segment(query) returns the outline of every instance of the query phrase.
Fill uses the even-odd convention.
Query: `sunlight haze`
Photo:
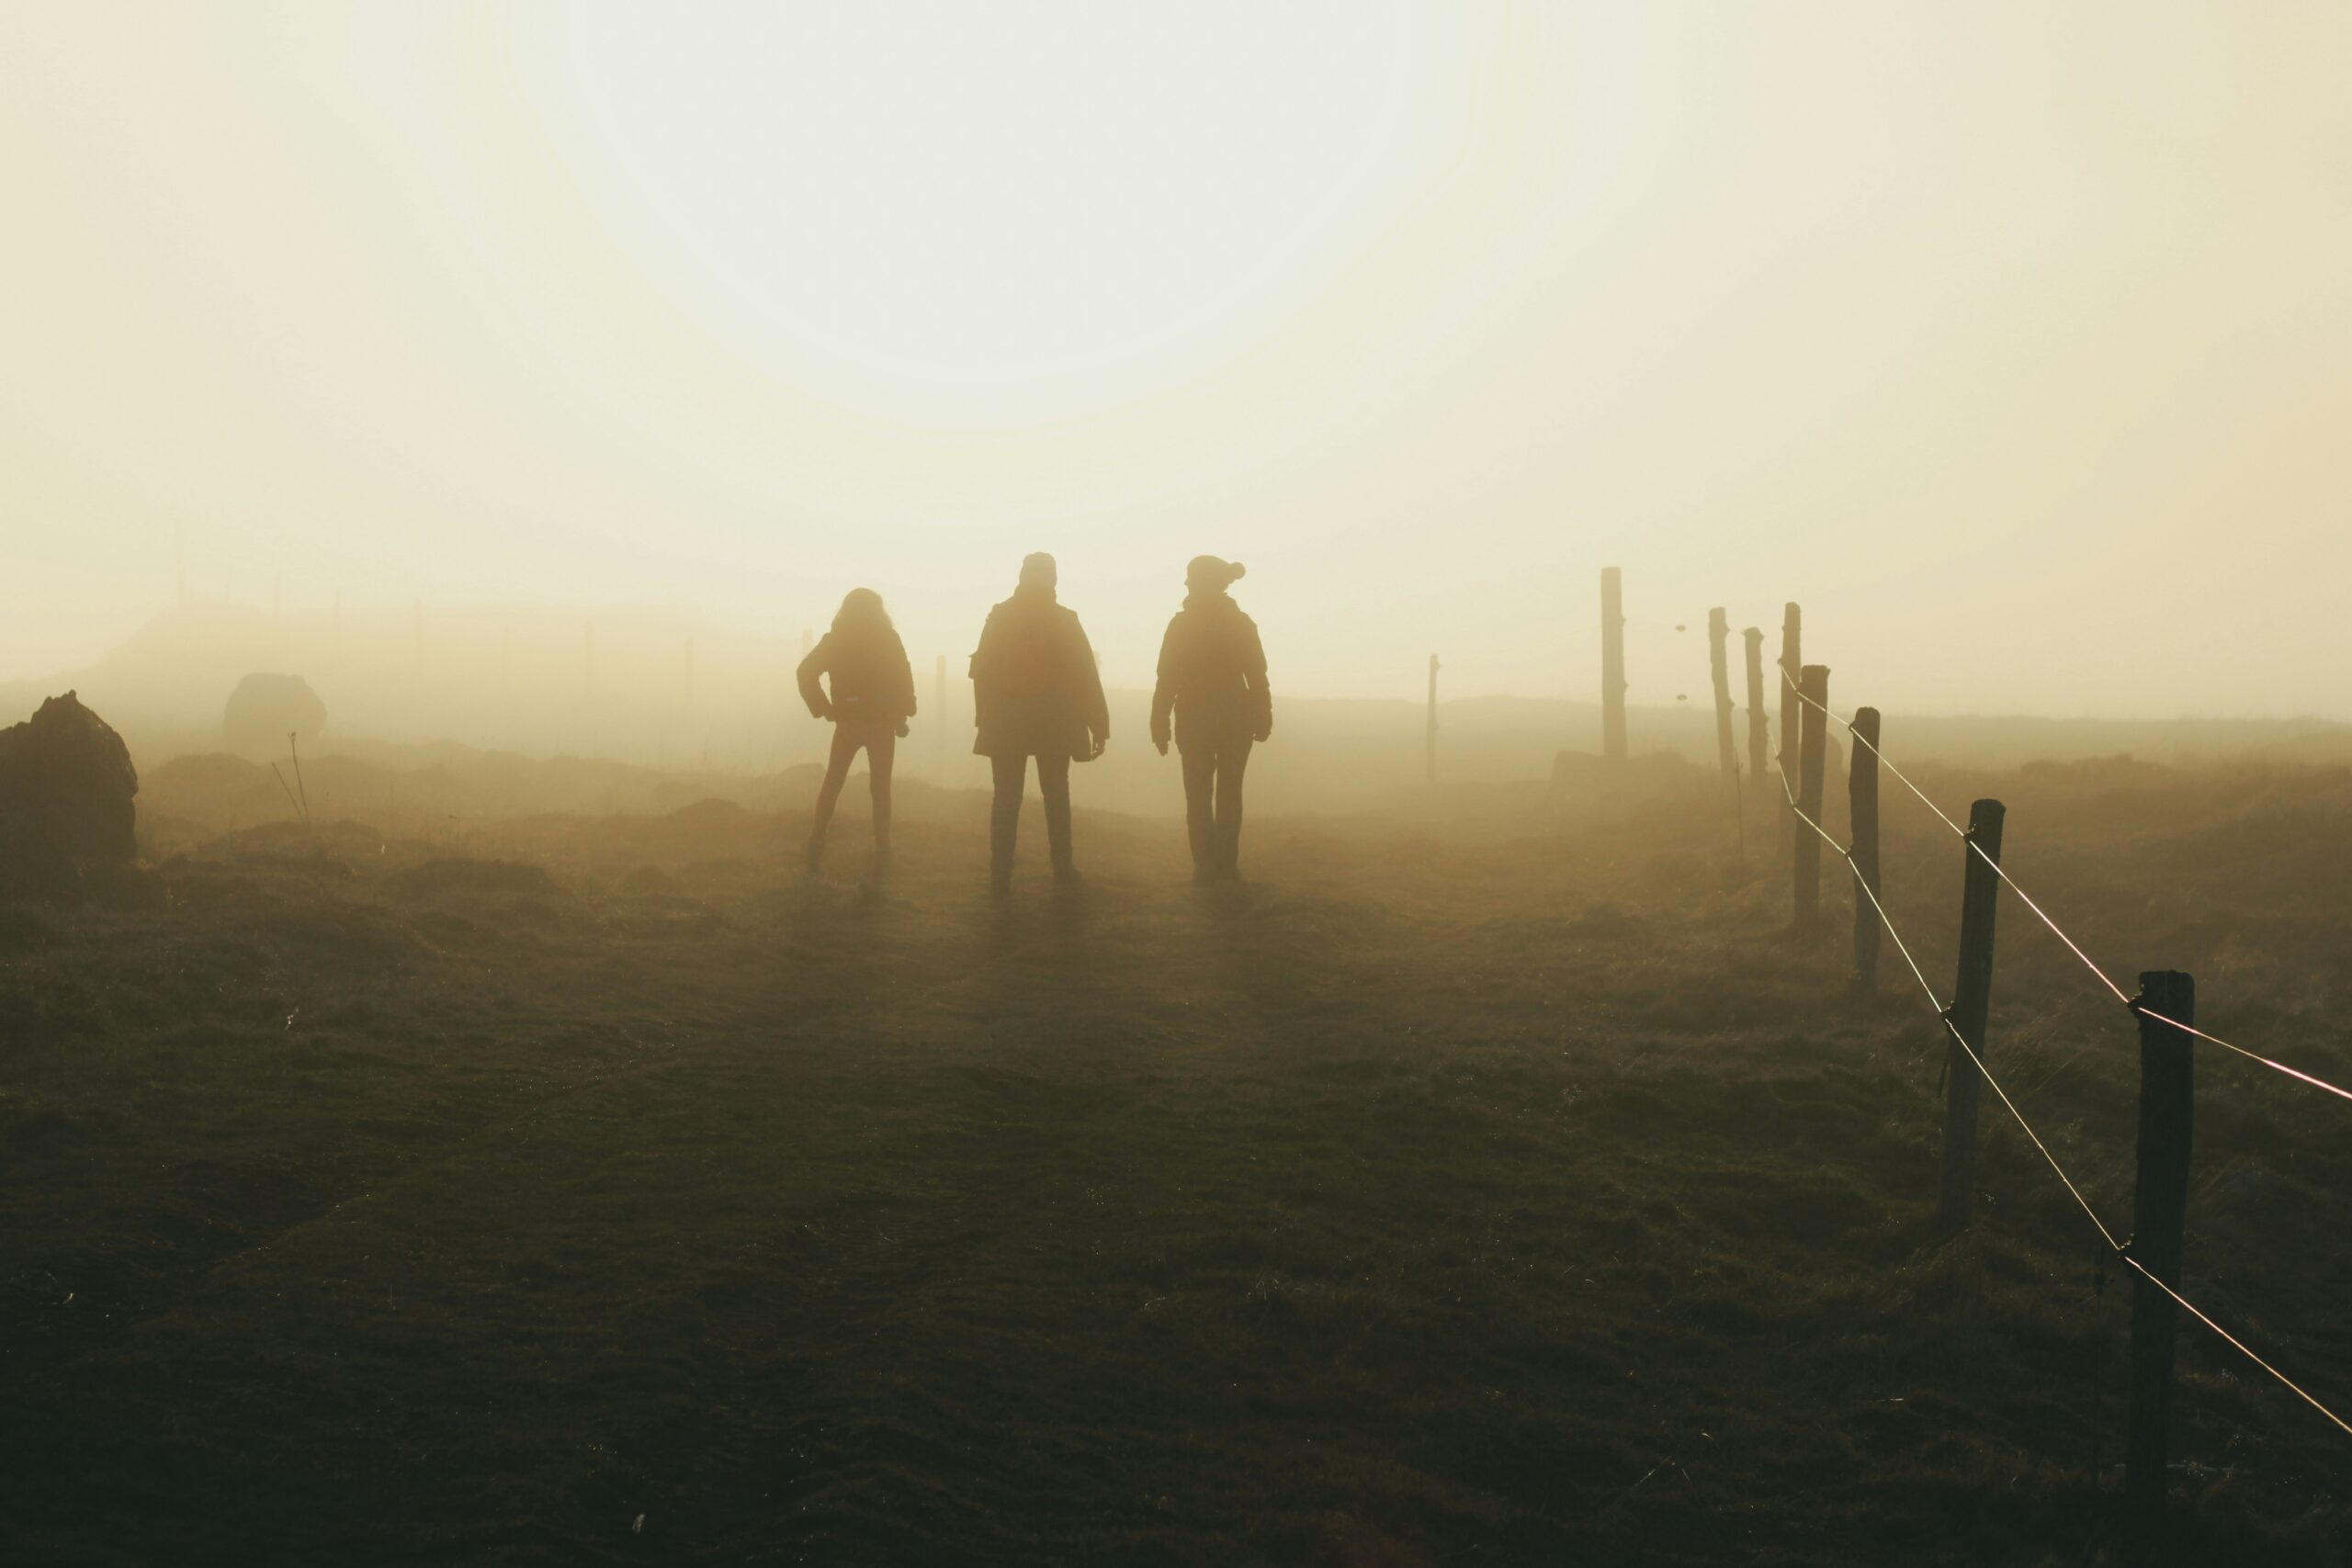
[[[1600,567],[1624,568],[1635,703],[1702,690],[1707,607],[1770,629],[1793,598],[1844,698],[1922,713],[2351,716],[2335,597],[2352,561],[2351,383],[2350,11],[2338,6],[803,6],[15,5],[0,16],[4,538],[0,677],[40,677],[88,663],[176,601],[182,551],[190,597],[266,606],[662,605],[733,630],[797,638],[860,583],[886,596],[919,666],[964,655],[1025,551],[1053,550],[1114,685],[1144,686],[1190,555],[1240,558],[1279,692],[1414,698],[1433,649],[1453,694],[1594,694]]]

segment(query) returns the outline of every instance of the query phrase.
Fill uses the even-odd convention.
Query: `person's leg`
[[[1217,870],[1218,857],[1213,810],[1215,776],[1217,756],[1215,748],[1196,744],[1179,751],[1185,797],[1188,837],[1196,879],[1205,880]]]
[[[1238,879],[1238,841],[1242,825],[1243,805],[1243,777],[1253,741],[1245,736],[1222,746],[1218,750],[1216,783],[1216,821],[1219,872],[1226,876]]]
[[[1069,792],[1070,756],[1065,754],[1049,756],[1041,754],[1036,761],[1044,804],[1051,863],[1057,880],[1072,880],[1075,874],[1071,840],[1071,810]]]
[[[890,847],[892,807],[892,773],[894,762],[896,734],[885,727],[866,741],[874,841],[876,851],[887,853]]]
[[[807,857],[812,868],[820,861],[827,833],[859,743],[850,727],[836,725],[831,741],[827,770],[820,785],[813,813]]]
[[[990,821],[991,882],[1000,888],[1009,886],[1027,766],[1024,755],[991,757],[994,788]]]

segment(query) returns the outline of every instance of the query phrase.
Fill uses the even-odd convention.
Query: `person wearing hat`
[[[1108,739],[1108,711],[1093,651],[1075,613],[1057,602],[1057,565],[1050,554],[1037,553],[1024,558],[1014,594],[991,609],[970,662],[978,734],[973,750],[992,760],[994,790],[991,818],[991,887],[999,895],[1008,891],[1029,759],[1035,758],[1054,876],[1066,886],[1080,880],[1072,857],[1069,781],[1070,763],[1100,757]]]
[[[1164,756],[1172,739],[1181,755],[1195,882],[1238,881],[1238,857],[1242,815],[1242,781],[1251,747],[1271,736],[1272,714],[1265,657],[1256,624],[1230,598],[1227,589],[1246,573],[1241,564],[1205,555],[1193,558],[1186,570],[1187,596],[1164,634],[1152,708],[1151,739]]]

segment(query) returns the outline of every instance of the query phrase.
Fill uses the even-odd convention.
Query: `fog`
[[[0,0],[0,1558],[39,1563],[1566,1564],[2335,1563],[2352,1549],[2352,711],[2338,600],[2352,565],[2352,8],[2339,0]]]
[[[95,664],[182,602],[346,630],[341,652],[294,637],[348,724],[391,734],[761,757],[793,719],[784,665],[853,585],[883,592],[920,663],[961,658],[1025,551],[1053,549],[1114,688],[1142,689],[1191,554],[1243,559],[1279,695],[1415,701],[1432,650],[1453,695],[1583,702],[1595,694],[1599,567],[1625,568],[1634,702],[1668,710],[1705,669],[1690,632],[1713,604],[1767,627],[1792,598],[1847,695],[1912,715],[2347,716],[2333,592],[2348,567],[2352,209],[2341,193],[2352,18],[2341,6],[1559,6],[855,7],[230,6],[11,6],[0,20],[6,417],[0,419],[0,676],[37,684]],[[696,642],[695,722],[665,697]],[[596,683],[573,670],[589,619],[601,626]],[[421,664],[405,624],[420,603],[432,627]]]

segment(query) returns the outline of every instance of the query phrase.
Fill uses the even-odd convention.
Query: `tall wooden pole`
[[[1622,601],[1622,575],[1619,568],[1610,567],[1601,571],[1601,589],[1603,755],[1606,760],[1623,761],[1627,754],[1624,699],[1623,617]]]
[[[1748,718],[1749,769],[1752,789],[1778,791],[1770,783],[1769,731],[1764,695],[1762,653],[1763,631],[1752,626],[1745,629],[1747,683]]]
[[[1881,917],[1872,899],[1883,891],[1879,839],[1878,745],[1882,716],[1874,707],[1858,707],[1853,719],[1854,742],[1849,761],[1849,812],[1852,868],[1867,894],[1855,897],[1854,939],[1857,987],[1863,991],[1874,990],[1883,936]]]
[[[1801,743],[1799,807],[1815,824],[1821,822],[1826,738],[1826,724],[1829,670],[1826,666],[1807,665],[1800,672],[1800,687],[1804,696],[1814,700],[1800,706]],[[1818,923],[1822,837],[1812,829],[1799,824],[1794,858],[1794,923],[1799,931],[1809,931]]]
[[[2006,807],[1998,800],[1984,799],[1973,803],[1966,839],[1962,914],[1957,981],[1950,1015],[1951,1025],[1980,1060],[1987,1055],[1986,1026],[1993,971],[1996,915],[2000,881],[1996,870],[2000,855]],[[1949,1046],[1939,1195],[1939,1219],[1951,1230],[1965,1226],[1973,1209],[1980,1076],[1975,1062],[1954,1043]]]
[[[2141,1042],[2141,1081],[2133,1229],[2129,1254],[2142,1268],[2174,1290],[2179,1289],[2193,1116],[2193,1038],[2174,1024],[2194,1024],[2195,992],[2192,976],[2177,971],[2143,973],[2138,1010]],[[2160,1537],[2165,1505],[2166,1455],[2177,1305],[2166,1293],[2135,1272],[2132,1320],[2132,1395],[2127,1441],[2126,1503],[2137,1558],[2147,1561]]]
[[[1433,787],[1437,781],[1437,738],[1438,732],[1437,689],[1440,662],[1437,655],[1433,652],[1429,658],[1427,712],[1425,748],[1426,783]]]
[[[1783,803],[1781,814],[1784,849],[1801,842],[1805,834],[1798,832],[1793,815],[1786,804],[1795,782],[1787,776],[1796,765],[1799,740],[1795,683],[1801,671],[1801,611],[1794,602],[1785,604],[1778,676],[1780,713],[1780,741],[1776,761],[1784,782],[1777,787]]]
[[[1728,622],[1726,610],[1718,606],[1709,611],[1709,627],[1711,669],[1715,704],[1720,771],[1727,777],[1735,777],[1737,770],[1733,727],[1733,707],[1727,658]]]

